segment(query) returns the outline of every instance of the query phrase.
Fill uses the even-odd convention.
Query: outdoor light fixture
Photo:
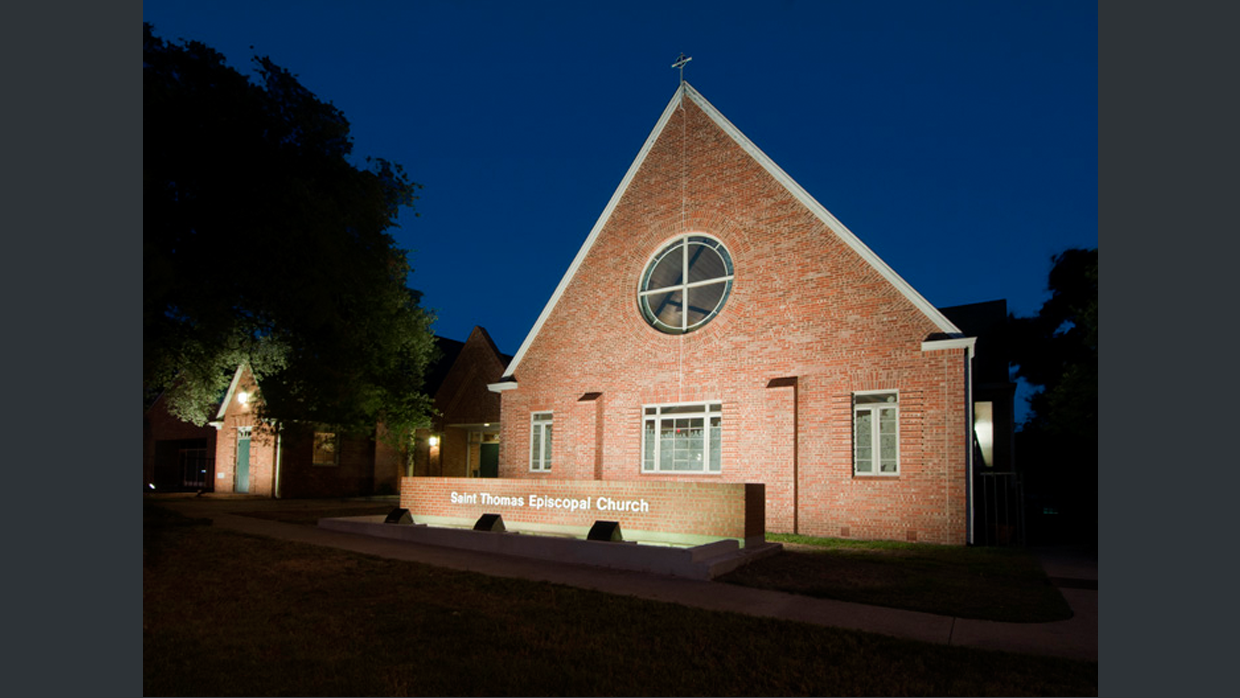
[[[430,447],[434,447],[438,446],[439,442],[439,438],[436,436],[430,436],[428,442]]]
[[[994,435],[993,402],[975,402],[974,409],[974,431],[976,442],[981,453],[984,466],[989,467],[994,466]]]
[[[250,396],[248,392],[243,391],[238,393],[237,398],[239,404],[244,405],[248,404]]]

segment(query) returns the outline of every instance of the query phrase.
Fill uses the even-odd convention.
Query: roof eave
[[[941,332],[959,336],[964,334],[949,319],[930,303],[863,242],[738,129],[700,93],[686,83],[683,88],[687,96],[778,182],[840,238],[929,318]]]
[[[686,92],[687,83],[682,83],[668,104],[628,170],[619,184],[576,256],[533,326],[503,374],[503,378],[512,378],[525,353],[551,313],[584,260],[638,171]]]

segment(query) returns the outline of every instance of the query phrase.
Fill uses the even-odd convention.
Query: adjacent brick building
[[[439,355],[427,370],[426,389],[433,397],[436,412],[430,429],[418,430],[414,443],[403,449],[385,439],[382,424],[372,434],[350,435],[335,432],[330,426],[310,426],[286,423],[276,427],[256,420],[249,401],[260,390],[249,367],[239,367],[224,397],[210,432],[215,473],[207,487],[219,492],[237,492],[284,498],[343,496],[398,493],[402,476],[496,477],[501,399],[486,386],[499,379],[511,357],[500,353],[483,327],[475,327],[465,342],[435,337]]]
[[[216,450],[216,430],[209,426],[196,426],[173,415],[167,408],[166,395],[161,392],[143,412],[143,490],[163,492],[172,491],[212,491],[214,482],[214,458]]]
[[[259,388],[249,368],[243,365],[237,371],[213,423],[218,430],[217,438],[215,491],[245,493],[280,498],[353,496],[398,491],[400,477],[404,474],[404,456],[400,451],[377,438],[377,434],[349,435],[338,433],[327,426],[314,426],[286,423],[277,425],[260,422],[253,414],[251,401]]]
[[[410,476],[469,477],[497,477],[497,471],[501,409],[500,397],[487,389],[487,385],[500,379],[511,357],[500,352],[484,328],[476,325],[465,342],[435,337],[442,356],[429,370],[426,382],[433,399],[436,412],[430,429],[418,431]]]
[[[971,366],[975,344],[797,184],[687,83],[682,83],[514,358],[491,389],[503,397],[499,476],[521,478],[765,483],[766,529],[806,534],[963,544],[969,541],[972,456]]]

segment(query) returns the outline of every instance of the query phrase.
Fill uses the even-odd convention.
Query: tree
[[[1094,249],[1069,249],[1054,257],[1047,285],[1051,296],[1034,317],[1010,318],[1012,356],[1019,377],[1026,379],[1037,390],[1029,400],[1031,411],[1018,436],[1021,460],[1032,490],[1055,495],[1066,504],[1079,534],[1096,543],[1097,526],[1098,396],[1098,250]]]
[[[190,422],[205,424],[238,364],[249,363],[260,383],[259,415],[265,418],[332,424],[342,429],[372,430],[378,420],[397,432],[427,422],[431,401],[422,391],[422,375],[434,349],[430,314],[419,306],[420,294],[406,287],[410,264],[389,233],[401,208],[412,207],[417,187],[397,164],[368,157],[366,170],[348,163],[352,143],[344,114],[303,87],[296,77],[266,58],[254,58],[254,81],[226,65],[222,55],[200,42],[166,43],[144,22],[143,65],[144,117],[144,390],[164,390],[172,413]]]

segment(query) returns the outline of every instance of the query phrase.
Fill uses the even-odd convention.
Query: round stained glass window
[[[733,281],[733,266],[731,256],[721,242],[710,237],[699,235],[685,235],[676,239],[653,258],[643,274],[638,295],[639,305],[644,318],[655,328],[668,334],[683,334],[699,328],[707,323],[721,311],[729,295]]]

